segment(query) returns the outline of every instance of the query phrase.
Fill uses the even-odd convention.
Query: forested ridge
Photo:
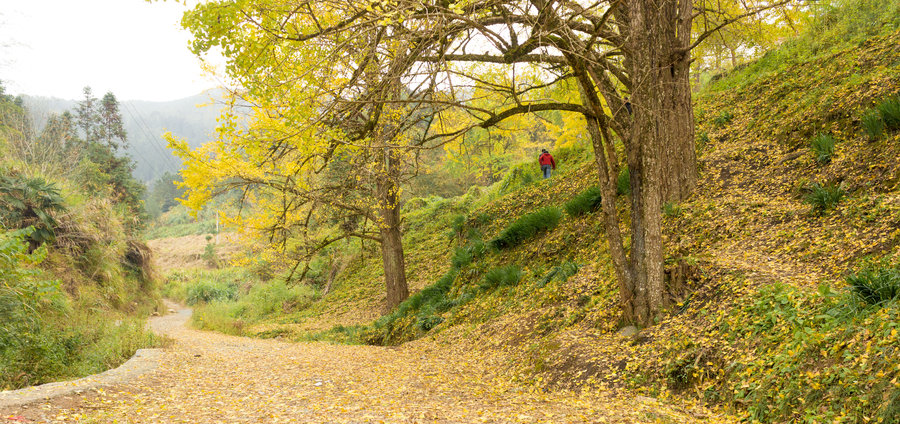
[[[97,371],[87,365],[54,371],[39,370],[37,358],[81,354],[110,367],[138,347],[160,344],[139,324],[165,297],[193,307],[190,331],[164,316],[162,332],[175,340],[157,377],[49,409],[71,421],[283,420],[353,422],[900,422],[900,4],[878,0],[694,2],[636,0],[587,3],[559,1],[324,2],[299,6],[285,2],[217,0],[195,6],[182,20],[198,56],[220,51],[226,59],[224,104],[215,134],[199,147],[175,133],[164,138],[184,168],[143,189],[126,171],[134,166],[122,153],[125,141],[101,114],[103,101],[87,95],[71,113],[47,121],[69,123],[64,137],[15,134],[15,116],[27,116],[22,101],[5,95],[0,191],[4,282],[0,305],[19,325],[0,332],[4,362],[0,382],[10,388]],[[543,148],[552,152],[556,165],[546,179],[536,159]],[[79,166],[60,173],[59,160],[33,151],[78,158]],[[106,327],[86,336],[83,322],[105,316]],[[116,358],[98,360],[92,350],[61,347],[94,346]],[[22,149],[60,138],[60,149]],[[123,344],[104,348],[109,336]]]

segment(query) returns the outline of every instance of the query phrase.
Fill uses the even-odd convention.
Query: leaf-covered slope
[[[729,408],[759,421],[827,421],[860,422],[900,416],[899,301],[871,307],[860,304],[844,283],[845,276],[858,270],[866,258],[896,263],[900,255],[900,132],[870,142],[858,122],[864,111],[883,98],[900,93],[900,32],[893,5],[882,5],[877,23],[862,26],[832,19],[757,62],[723,77],[696,98],[701,178],[694,197],[679,205],[667,205],[665,227],[667,289],[673,302],[671,314],[659,324],[631,336],[621,336],[616,289],[598,213],[564,218],[556,228],[511,249],[487,253],[452,269],[449,259],[457,245],[492,239],[517,218],[545,206],[560,206],[598,181],[592,164],[505,194],[499,191],[421,203],[407,217],[407,257],[414,293],[448,275],[451,283],[429,292],[438,298],[409,306],[390,320],[372,325],[379,341],[396,343],[427,335],[439,341],[489,353],[507,376],[545,388],[563,387],[587,390],[607,386],[623,386],[658,396],[677,395]],[[364,260],[346,270],[332,292],[310,310],[267,323],[289,337],[304,338],[303,330],[323,328],[322,313],[334,323],[357,324],[376,314],[380,281],[375,260]],[[820,212],[804,199],[815,183],[840,187],[845,195],[833,208]],[[513,265],[522,269],[519,283],[486,289],[482,278],[494,269]],[[808,143],[820,132],[833,135],[837,142],[831,160],[820,164]],[[456,214],[466,215],[461,240],[449,235]],[[556,277],[566,262],[581,266],[571,278]],[[824,49],[820,40],[856,33]],[[312,315],[316,325],[301,324]],[[868,7],[878,2],[855,1]]]

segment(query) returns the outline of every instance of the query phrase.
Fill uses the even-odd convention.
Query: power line
[[[125,108],[134,120],[137,126],[150,141],[150,143],[157,153],[164,157],[164,161],[172,168],[176,170],[181,168],[181,164],[175,162],[175,161],[171,154],[166,151],[166,149],[161,146],[159,138],[153,135],[153,131],[143,118],[140,113],[132,103]]]

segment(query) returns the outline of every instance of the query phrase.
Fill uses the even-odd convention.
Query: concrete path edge
[[[149,349],[138,349],[133,356],[119,367],[97,374],[70,381],[48,383],[16,390],[4,391],[0,392],[0,408],[16,407],[27,404],[81,392],[103,386],[123,383],[155,370],[159,364],[159,359],[164,349],[159,348],[151,348]]]

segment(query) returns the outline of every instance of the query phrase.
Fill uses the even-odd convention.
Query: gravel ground
[[[654,422],[677,423],[718,421],[711,415],[693,415],[682,409],[664,405],[648,398],[598,393],[582,394],[538,392],[492,376],[491,370],[463,352],[426,340],[395,348],[335,345],[320,343],[293,343],[236,337],[188,329],[185,325],[191,311],[182,310],[177,313],[153,319],[150,324],[154,330],[176,341],[162,356],[157,370],[127,383],[66,396],[50,401],[0,411],[0,422],[171,423],[354,423],[375,422],[398,423],[577,423],[633,423]]]

